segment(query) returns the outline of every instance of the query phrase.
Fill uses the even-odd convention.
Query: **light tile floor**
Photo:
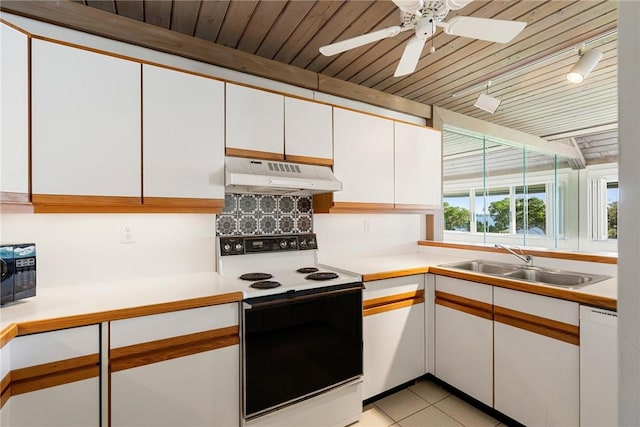
[[[450,426],[455,427],[489,427],[502,426],[499,421],[448,392],[438,385],[428,380],[421,380],[414,385],[378,400],[364,407],[361,420],[349,427],[446,427]]]

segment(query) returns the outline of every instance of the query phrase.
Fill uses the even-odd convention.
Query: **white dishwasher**
[[[580,423],[581,427],[594,426],[618,426],[618,385],[617,312],[586,306],[580,306]]]

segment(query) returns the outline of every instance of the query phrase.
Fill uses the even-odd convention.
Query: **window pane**
[[[510,228],[510,205],[509,188],[503,188],[493,189],[489,188],[484,199],[484,211],[483,218],[485,221],[486,231],[494,233],[508,233]]]
[[[471,218],[470,209],[470,200],[469,193],[460,193],[456,194],[445,194],[443,200],[445,224],[445,230],[454,231],[470,231],[470,222]]]
[[[608,235],[609,239],[617,239],[617,228],[618,224],[617,219],[618,207],[619,195],[618,182],[607,182],[607,213],[608,231]]]
[[[519,235],[525,232],[528,234],[542,236],[546,235],[546,207],[547,201],[546,186],[545,184],[517,187],[515,192],[519,195],[516,200],[516,228]]]

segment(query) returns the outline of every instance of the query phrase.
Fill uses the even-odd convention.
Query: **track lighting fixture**
[[[580,56],[578,60],[566,77],[571,83],[581,83],[596,66],[603,56],[602,52],[592,49],[585,51],[582,47],[579,51]]]
[[[486,85],[487,93],[481,93],[477,99],[474,105],[476,107],[492,114],[495,113],[500,105],[501,101],[500,99],[490,96],[488,92],[489,87],[491,84],[490,80]]]

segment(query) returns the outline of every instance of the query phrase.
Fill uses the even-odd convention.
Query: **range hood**
[[[225,184],[227,192],[250,193],[277,194],[306,195],[325,193],[342,190],[342,183],[334,175],[329,167],[276,161],[229,157],[225,157]]]

